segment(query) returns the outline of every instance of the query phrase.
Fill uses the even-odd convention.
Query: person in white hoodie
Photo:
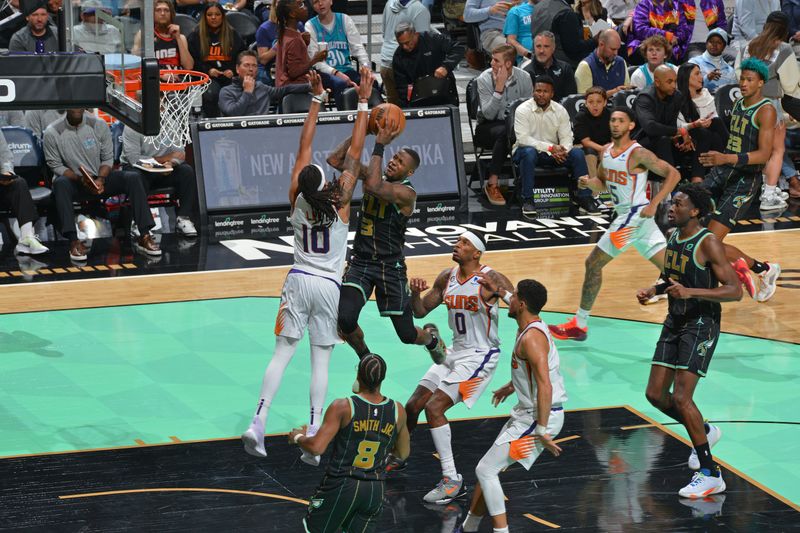
[[[396,105],[400,104],[399,96],[395,85],[392,64],[394,53],[398,46],[395,34],[395,27],[402,22],[410,22],[418,32],[425,32],[430,30],[430,11],[418,0],[388,0],[385,6],[382,17],[383,29],[383,40],[381,48],[381,58],[380,73],[385,93],[389,102]]]

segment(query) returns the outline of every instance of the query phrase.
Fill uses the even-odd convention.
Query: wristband
[[[534,434],[541,437],[547,434],[547,429],[544,425],[537,424],[535,428],[534,429]]]
[[[746,153],[742,154],[738,154],[737,159],[737,165],[740,166],[746,166],[749,162],[749,155]]]
[[[297,434],[293,439],[294,443],[297,444],[298,444],[298,442],[301,437],[305,437],[305,435],[303,434]]]
[[[322,105],[325,103],[324,94],[323,92],[321,95],[316,95],[312,96],[312,100]]]
[[[505,290],[503,295],[502,293],[502,296],[501,293],[497,291],[493,292],[493,297],[500,298],[507,304],[510,305],[512,294],[510,291]]]
[[[357,111],[360,112],[368,112],[369,110],[369,106],[367,102],[359,102],[357,107]]]
[[[660,295],[665,293],[670,284],[669,282],[662,279],[659,279],[658,283],[654,286],[656,295]]]
[[[373,149],[372,155],[374,156],[381,157],[382,159],[384,152],[384,145],[376,142]]]
[[[550,153],[552,153],[554,151],[554,147],[555,146],[551,145],[547,148],[547,152]]]
[[[688,134],[688,130],[684,127],[682,127],[678,129],[678,132],[682,135],[680,136],[686,137]]]

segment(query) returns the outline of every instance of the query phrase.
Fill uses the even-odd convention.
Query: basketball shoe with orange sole
[[[588,335],[588,327],[582,328],[578,326],[576,317],[563,324],[557,325],[548,325],[551,335],[557,339],[562,340],[566,340],[585,341]]]

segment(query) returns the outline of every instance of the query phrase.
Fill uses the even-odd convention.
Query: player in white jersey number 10
[[[437,277],[431,289],[422,297],[429,284],[422,278],[412,278],[410,283],[412,294],[411,305],[415,318],[423,318],[443,302],[447,307],[449,324],[453,334],[453,341],[442,364],[433,364],[422,378],[406,406],[409,432],[415,427],[420,413],[424,410],[441,464],[442,478],[435,488],[423,497],[426,503],[445,504],[466,494],[462,476],[457,473],[451,443],[451,431],[445,412],[460,401],[471,408],[491,381],[500,353],[497,329],[499,295],[480,286],[481,277],[486,276],[494,280],[500,291],[513,290],[513,286],[505,276],[481,264],[481,258],[486,249],[482,240],[472,232],[464,232],[454,246],[452,257],[457,266],[443,270]],[[389,461],[387,470],[402,467],[401,463]],[[436,328],[431,323],[425,328]]]
[[[371,93],[373,76],[370,70],[362,67],[358,111],[353,130],[352,142],[345,158],[342,175],[337,180],[327,181],[322,167],[312,163],[312,144],[318,115],[325,92],[318,74],[312,70],[309,75],[314,96],[301,133],[296,163],[292,171],[289,194],[292,209],[290,217],[294,233],[294,263],[284,282],[275,329],[276,341],[273,356],[265,372],[259,399],[252,422],[242,436],[245,452],[265,458],[264,433],[269,407],[279,387],[285,370],[307,328],[311,346],[310,422],[305,434],[310,437],[314,435],[322,421],[322,411],[327,390],[329,360],[334,345],[342,342],[336,332],[340,286],[346,251],[351,199],[360,169],[360,158],[366,134],[368,116],[367,99]],[[319,457],[304,452],[302,459],[309,464],[319,465]]]
[[[636,126],[633,112],[626,108],[617,108],[611,113],[610,124],[612,143],[606,146],[601,154],[597,177],[582,177],[578,184],[597,192],[606,189],[611,193],[617,215],[613,222],[586,260],[580,307],[574,317],[563,325],[549,326],[552,335],[557,339],[583,341],[588,335],[588,318],[602,284],[602,268],[631,246],[663,272],[666,239],[653,218],[660,203],[667,198],[680,180],[680,174],[673,166],[662,160],[630,138],[631,133]],[[648,170],[665,178],[662,188],[652,199],[647,198]]]

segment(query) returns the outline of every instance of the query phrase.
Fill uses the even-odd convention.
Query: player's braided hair
[[[298,177],[298,183],[299,191],[312,210],[315,225],[320,225],[328,227],[336,220],[339,206],[338,198],[339,196],[339,184],[338,179],[331,182],[331,184],[323,189],[318,191],[320,182],[324,178],[319,169],[313,165],[308,165],[302,169]]]
[[[386,373],[386,363],[381,356],[373,353],[369,353],[360,359],[358,367],[358,379],[364,389],[370,392],[375,392],[381,384],[385,377]]]
[[[713,203],[710,192],[700,183],[691,183],[680,186],[677,192],[682,193],[688,196],[694,208],[698,209],[699,213],[697,218],[701,219],[713,210]]]

